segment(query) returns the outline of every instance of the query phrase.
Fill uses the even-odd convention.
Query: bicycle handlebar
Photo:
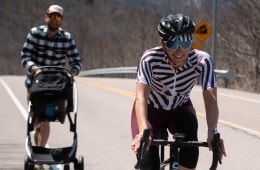
[[[181,141],[177,140],[171,141],[160,139],[153,139],[151,145],[170,145],[170,147],[179,148],[190,146],[193,147],[208,147],[208,143],[207,142],[193,141]],[[210,169],[211,170],[216,170],[218,165],[218,163],[222,164],[220,157],[220,135],[219,133],[215,133],[213,138],[212,145],[213,156],[212,157],[212,163]],[[140,147],[137,154],[137,162],[135,166],[135,169],[140,169],[141,163],[142,159],[143,160],[148,143],[151,129],[145,129],[143,133],[143,137],[142,138]]]

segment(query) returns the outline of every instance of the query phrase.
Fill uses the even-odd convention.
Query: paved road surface
[[[132,170],[135,163],[135,157],[130,148],[131,139],[130,130],[130,114],[134,98],[135,80],[131,79],[80,78],[77,79],[79,94],[78,127],[78,132],[79,144],[77,156],[84,155],[86,170]],[[260,95],[256,94],[224,89],[219,88],[218,91],[218,96],[220,112],[219,130],[225,141],[228,157],[223,159],[223,165],[219,166],[220,170],[234,169],[239,170],[249,169],[256,170],[260,170],[260,163],[259,159],[260,155]],[[19,170],[23,168],[25,152],[26,114],[26,91],[24,87],[24,77],[20,76],[0,76],[0,104],[1,102],[0,123],[1,134],[0,141],[0,170]],[[50,139],[48,143],[49,147],[54,147],[67,146],[71,144],[72,138],[68,128],[68,120],[63,126],[58,123],[51,124],[52,128]],[[206,140],[206,131],[205,112],[201,95],[201,87],[195,87],[191,96],[197,111],[199,123],[199,136],[200,140]],[[197,170],[202,170],[209,169],[211,158],[211,154],[205,147],[200,150],[200,157]]]

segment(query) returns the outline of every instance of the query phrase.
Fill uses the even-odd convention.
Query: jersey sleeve
[[[202,89],[203,91],[208,89],[211,88],[216,88],[217,86],[216,76],[214,70],[212,59],[207,53],[206,56],[201,64],[202,64],[202,70],[201,81]]]
[[[150,86],[152,77],[152,69],[148,59],[149,56],[145,52],[141,59],[138,67],[137,74],[137,80],[135,81],[143,83]]]

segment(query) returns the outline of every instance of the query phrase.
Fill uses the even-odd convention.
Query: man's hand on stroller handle
[[[30,67],[32,68],[29,69],[29,72],[35,74],[36,75],[40,73],[41,71],[41,70],[38,66],[34,65]]]

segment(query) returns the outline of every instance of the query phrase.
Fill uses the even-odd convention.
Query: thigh
[[[198,121],[197,120],[196,113],[194,107],[190,104],[185,104],[185,105],[175,110],[173,114],[169,117],[168,125],[167,125],[169,130],[172,134],[177,133],[181,133],[185,134],[185,136],[184,140],[197,140]]]
[[[168,113],[160,109],[157,109],[151,106],[148,106],[148,127],[152,130],[152,134],[153,138],[160,138],[160,128],[163,126],[167,127],[166,126],[167,115]],[[132,138],[134,138],[139,132],[138,126],[135,109],[135,104],[134,104],[132,109],[131,120],[131,124]]]
[[[161,136],[162,129],[167,129],[167,122],[171,113],[172,112],[161,109],[158,109],[151,106],[148,106],[148,120],[151,125],[152,129],[152,134],[154,139],[158,139],[162,137]]]
[[[191,104],[187,104],[174,111],[176,112],[175,113],[170,120],[168,126],[169,130],[172,134],[177,133],[181,133],[185,134],[185,138],[182,140],[191,141],[196,141],[198,140],[197,133],[198,127],[198,123],[195,110]],[[198,147],[188,147],[180,149],[179,156],[179,164],[184,167],[189,168],[195,168],[197,164],[199,152]]]

